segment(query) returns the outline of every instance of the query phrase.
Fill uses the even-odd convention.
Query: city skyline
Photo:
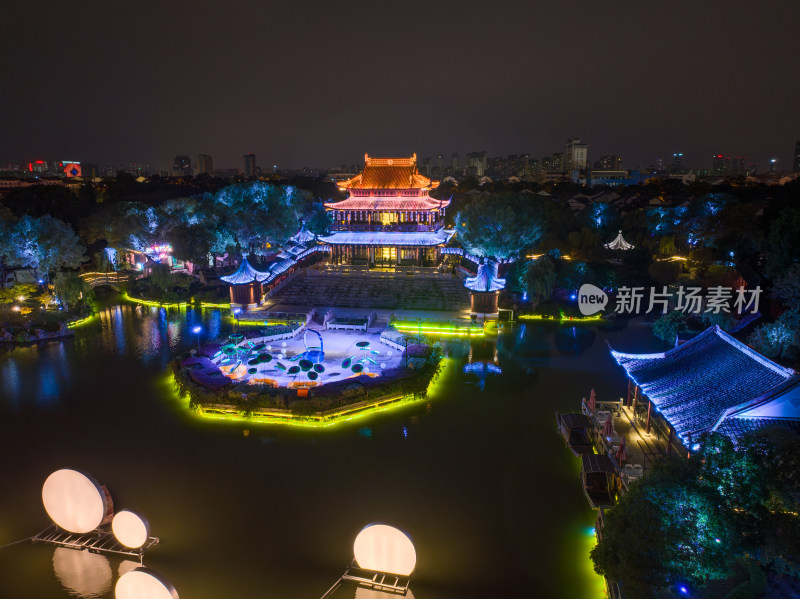
[[[578,135],[590,145],[590,159],[619,154],[629,167],[644,166],[682,151],[688,163],[708,167],[714,155],[746,156],[763,167],[771,157],[786,169],[791,168],[793,143],[800,137],[800,118],[794,106],[800,85],[792,76],[793,56],[784,50],[800,11],[795,2],[774,2],[754,16],[749,2],[726,2],[723,15],[716,7],[677,2],[658,7],[623,2],[612,9],[588,3],[578,7],[465,4],[409,4],[401,17],[392,8],[379,5],[347,5],[335,8],[315,1],[303,6],[231,5],[228,14],[181,1],[162,7],[115,5],[111,14],[96,2],[52,7],[34,20],[23,5],[6,7],[4,15],[16,25],[0,43],[7,58],[4,75],[14,92],[4,98],[6,113],[16,115],[5,126],[0,163],[16,162],[23,157],[63,157],[86,162],[170,164],[175,154],[209,154],[220,167],[240,166],[242,154],[255,153],[262,167],[323,167],[354,162],[367,149],[371,154],[432,156],[486,149],[491,156],[525,152],[537,157],[560,151],[567,139]]]

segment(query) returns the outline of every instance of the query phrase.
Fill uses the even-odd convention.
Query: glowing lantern
[[[149,522],[141,515],[131,510],[122,510],[115,515],[112,521],[112,530],[114,535],[121,544],[133,549],[140,548],[148,539],[150,532]]]
[[[354,545],[354,552],[355,560],[361,568],[373,571],[408,576],[413,572],[416,564],[416,552],[411,538],[404,532],[391,526],[383,524],[370,524],[363,528],[356,538]]]
[[[100,525],[106,513],[107,505],[105,494],[101,486],[94,478],[87,474],[74,469],[61,469],[51,474],[44,483],[42,490],[42,498],[45,509],[55,524],[67,531],[81,534],[93,531]]]

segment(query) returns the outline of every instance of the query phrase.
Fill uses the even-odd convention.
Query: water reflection
[[[560,352],[572,355],[578,355],[588,350],[594,344],[596,333],[593,328],[589,328],[572,326],[573,327],[562,327],[555,333],[555,344]]]
[[[69,340],[45,342],[23,347],[4,348],[0,354],[0,409],[17,411],[26,408],[52,409],[61,405],[70,392],[103,379],[107,373],[119,372],[120,365],[114,363],[115,358],[124,360],[127,366],[135,362],[161,372],[175,355],[192,347],[198,339],[190,333],[192,326],[202,325],[201,342],[228,332],[232,326],[224,322],[220,309],[170,309],[124,304],[106,306],[98,312],[97,318],[74,330],[75,336]]]
[[[109,560],[104,556],[86,551],[57,547],[54,552],[53,559],[53,565],[56,577],[70,596],[86,599],[96,599],[104,597],[111,590],[112,582],[112,570]]]

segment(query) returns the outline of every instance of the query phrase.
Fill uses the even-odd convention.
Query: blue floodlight
[[[689,590],[686,586],[682,585],[679,588],[679,590],[682,594],[687,595],[689,594]]]
[[[202,327],[200,326],[194,326],[192,330],[193,333],[198,334],[202,331]]]

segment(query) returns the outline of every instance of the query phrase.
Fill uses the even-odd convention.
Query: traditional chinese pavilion
[[[778,365],[715,326],[679,346],[663,353],[651,354],[630,354],[611,350],[612,356],[625,370],[633,386],[633,402],[643,406],[647,402],[647,429],[649,433],[651,418],[659,418],[668,426],[670,437],[676,436],[684,446],[693,451],[697,449],[697,440],[703,433],[716,431],[727,435],[735,441],[743,434],[766,427],[783,427],[800,433],[800,377],[791,369]]]
[[[445,210],[450,201],[434,199],[428,194],[439,184],[418,173],[416,154],[406,158],[375,158],[365,154],[365,167],[361,174],[339,184],[340,189],[348,193],[347,199],[324,204],[331,217],[332,231],[329,236],[320,237],[320,241],[331,246],[331,262],[335,264],[363,264],[371,266],[436,266],[441,260],[440,250],[454,234],[444,229]]]

